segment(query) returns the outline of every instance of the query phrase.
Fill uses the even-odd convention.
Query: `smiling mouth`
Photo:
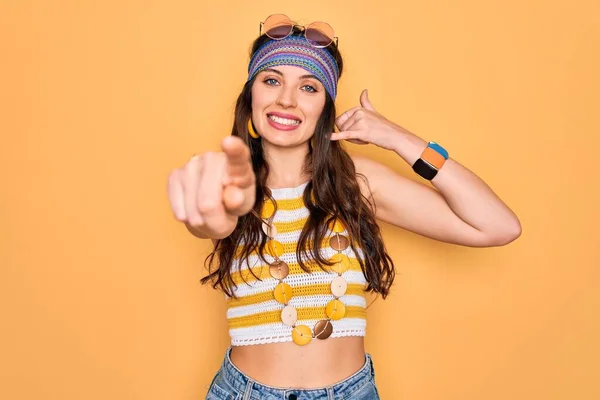
[[[300,125],[301,121],[293,119],[284,118],[270,114],[266,116],[272,121],[282,125],[291,126],[295,126]]]

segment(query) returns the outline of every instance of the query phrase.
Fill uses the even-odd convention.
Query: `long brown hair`
[[[303,199],[310,214],[300,236],[296,252],[300,267],[307,272],[306,259],[313,261],[322,267],[333,264],[324,258],[320,250],[323,240],[328,232],[328,222],[336,218],[343,222],[350,236],[350,246],[356,253],[356,247],[362,248],[365,258],[357,257],[368,284],[365,290],[379,293],[384,298],[388,295],[395,276],[394,265],[386,250],[375,217],[375,211],[368,198],[362,195],[357,178],[367,179],[356,173],[354,163],[340,142],[329,140],[334,128],[336,112],[334,102],[326,92],[326,98],[324,108],[315,128],[314,141],[310,142],[305,168],[312,178],[305,187]],[[254,79],[245,84],[236,102],[232,135],[242,138],[249,145],[253,168],[257,178],[256,187],[256,201],[252,211],[238,218],[236,229],[227,237],[216,242],[214,249],[204,261],[208,266],[209,274],[201,279],[202,285],[212,281],[213,288],[219,288],[230,297],[235,297],[232,289],[235,285],[231,276],[233,259],[238,256],[245,260],[250,254],[257,254],[265,263],[264,250],[267,238],[262,231],[261,211],[265,197],[273,200],[270,189],[266,185],[269,169],[264,157],[261,139],[254,139],[249,135],[247,124],[252,112],[251,106],[252,102],[251,91]],[[336,60],[341,77],[343,66],[341,54],[335,45],[331,44],[326,48]],[[251,56],[263,44],[270,39],[263,34],[253,42]],[[300,35],[301,31],[296,27],[292,35]],[[251,268],[251,273],[258,279]]]

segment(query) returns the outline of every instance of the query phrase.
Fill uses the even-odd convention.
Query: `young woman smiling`
[[[272,15],[261,24],[261,34],[253,44],[247,80],[237,101],[232,133],[222,141],[221,151],[198,154],[170,174],[168,190],[173,213],[195,237],[212,239],[215,248],[207,260],[211,269],[203,281],[225,292],[231,344],[211,384],[207,399],[378,399],[372,359],[363,346],[366,328],[365,291],[372,291],[386,297],[394,279],[394,265],[385,248],[377,223],[377,219],[437,240],[472,247],[503,246],[520,236],[519,219],[479,177],[451,158],[441,145],[426,141],[382,116],[372,105],[365,90],[360,97],[360,104],[336,117],[335,100],[343,63],[330,25],[320,22],[300,27],[284,15]],[[431,182],[434,188],[403,177],[374,160],[350,156],[341,145],[341,140],[365,144],[369,143],[397,153],[420,177]]]

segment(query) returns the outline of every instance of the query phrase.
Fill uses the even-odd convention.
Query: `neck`
[[[305,164],[308,153],[308,141],[299,146],[290,148],[278,147],[263,140],[263,149],[265,160],[269,166],[269,174],[267,178],[267,186],[272,189],[281,188],[289,188],[298,186],[307,181],[312,177],[305,170]]]

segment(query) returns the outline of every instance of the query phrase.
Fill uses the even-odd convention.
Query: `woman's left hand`
[[[367,90],[366,89],[361,92],[360,101],[361,106],[357,106],[346,111],[337,118],[335,123],[339,131],[332,133],[331,140],[347,140],[352,143],[364,145],[370,143],[389,150],[393,150],[394,144],[398,142],[399,136],[406,134],[413,135],[409,131],[390,121],[380,114],[376,110],[368,98]]]

